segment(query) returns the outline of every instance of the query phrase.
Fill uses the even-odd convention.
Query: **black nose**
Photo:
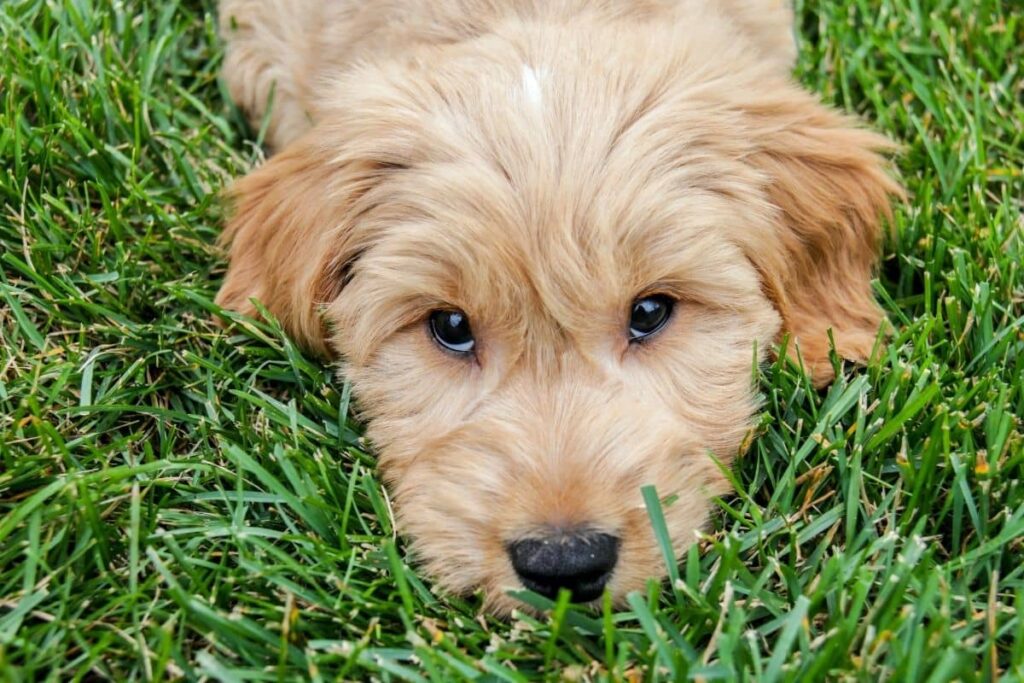
[[[618,556],[619,538],[603,533],[564,533],[542,538],[532,538],[510,543],[507,548],[513,566],[525,587],[549,598],[555,598],[562,587],[572,591],[572,602],[588,602],[600,596],[614,569]]]

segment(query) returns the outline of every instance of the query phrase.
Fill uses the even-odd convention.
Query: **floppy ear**
[[[227,193],[234,211],[221,237],[221,244],[229,248],[229,269],[216,299],[218,306],[252,316],[258,313],[251,300],[257,300],[279,319],[286,332],[304,347],[320,355],[331,356],[319,310],[339,295],[346,268],[364,246],[355,228],[356,205],[383,172],[378,164],[347,161],[332,153],[313,131],[231,186]]]
[[[831,329],[838,355],[853,361],[867,362],[885,317],[874,299],[870,283],[877,258],[883,222],[891,217],[890,198],[904,196],[901,188],[888,174],[887,161],[878,154],[896,147],[884,137],[859,128],[853,120],[828,109],[802,93],[791,98],[782,98],[755,111],[757,152],[750,157],[766,181],[768,197],[775,209],[776,230],[750,255],[762,273],[769,294],[783,318],[783,331],[799,344],[800,356],[816,385],[824,385],[835,376],[829,358]],[[790,343],[791,356],[797,351]]]

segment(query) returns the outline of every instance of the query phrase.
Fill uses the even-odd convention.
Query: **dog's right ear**
[[[257,300],[279,320],[286,332],[302,346],[322,356],[331,356],[319,310],[339,295],[348,265],[365,247],[366,236],[359,233],[356,223],[360,201],[388,168],[374,161],[345,159],[323,141],[314,129],[250,174],[235,182],[226,193],[234,210],[219,241],[228,249],[229,269],[215,302],[221,307],[252,316],[258,314],[252,300]]]

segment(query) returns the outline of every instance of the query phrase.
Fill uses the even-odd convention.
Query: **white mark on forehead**
[[[527,101],[535,107],[539,108],[542,104],[543,98],[541,83],[542,78],[546,75],[542,69],[540,73],[528,64],[524,64],[522,68],[522,85]]]

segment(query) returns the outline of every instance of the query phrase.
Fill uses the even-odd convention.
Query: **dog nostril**
[[[603,533],[571,533],[555,535],[543,538],[531,538],[510,543],[507,548],[513,567],[525,587],[549,598],[555,598],[562,587],[572,591],[572,602],[588,602],[600,596],[611,575],[618,558],[619,538]]]

